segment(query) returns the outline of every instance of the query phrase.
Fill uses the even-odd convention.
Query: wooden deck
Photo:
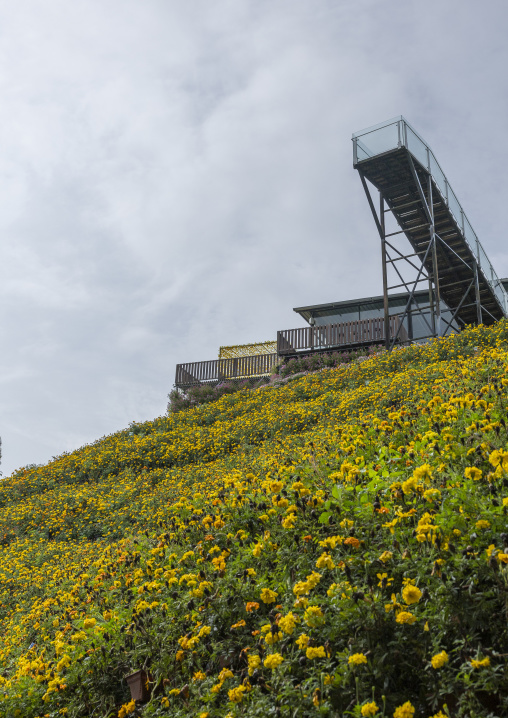
[[[266,376],[270,374],[279,357],[276,353],[197,362],[176,365],[175,385],[180,388],[185,388],[204,383],[218,383],[226,380]]]
[[[234,379],[245,379],[269,375],[279,358],[319,352],[338,350],[385,342],[384,317],[326,325],[277,331],[277,353],[274,353],[180,364],[176,366],[175,386],[184,390],[196,385],[208,383],[213,384]],[[400,343],[408,340],[406,330],[400,324],[400,317],[390,316],[390,333],[392,338],[396,336]]]
[[[318,326],[277,331],[277,350],[279,356],[293,355],[304,352],[324,351],[383,342],[385,340],[384,321],[383,316],[369,319]],[[398,341],[403,342],[407,341],[407,334],[403,326],[399,328],[400,318],[395,315],[390,317],[390,331],[391,337],[395,337],[398,331]]]

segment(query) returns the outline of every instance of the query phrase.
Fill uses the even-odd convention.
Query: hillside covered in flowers
[[[128,428],[42,466],[26,468],[0,481],[0,715],[26,718],[160,716],[204,718],[342,716],[423,718],[508,716],[508,448],[507,444],[508,322],[491,328],[479,327],[453,337],[374,356],[293,379],[283,386],[246,389],[200,406]],[[126,677],[142,670],[144,700],[132,700]]]

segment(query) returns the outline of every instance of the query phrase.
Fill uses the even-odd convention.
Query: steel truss
[[[431,174],[426,172],[426,193],[423,187],[409,151],[407,157],[419,199],[407,203],[407,206],[418,203],[425,216],[425,221],[412,229],[428,230],[429,235],[428,244],[418,252],[410,245],[410,253],[404,254],[390,241],[390,237],[407,233],[404,229],[386,234],[385,223],[385,214],[391,212],[399,227],[402,227],[393,209],[392,202],[379,189],[379,213],[377,211],[364,173],[357,167],[381,241],[385,334],[385,343],[388,350],[392,349],[396,342],[400,341],[399,332],[407,321],[408,339],[409,343],[413,339],[412,332],[413,316],[418,315],[422,317],[429,332],[418,339],[442,337],[456,326],[463,327],[464,322],[458,313],[467,307],[476,307],[477,323],[481,324],[486,316],[491,317],[495,322],[495,317],[481,304],[478,270],[478,266],[475,259],[468,263],[456,253],[444,237],[437,233],[434,220],[434,206]],[[404,288],[408,293],[408,299],[400,319],[399,329],[394,336],[390,336],[389,327],[389,292]],[[447,320],[442,315],[441,289],[449,288],[455,285],[462,285],[460,298],[456,306],[450,307],[451,319]],[[466,268],[465,278],[451,284],[444,285],[440,275],[440,265],[443,274],[443,259],[453,274],[450,256]],[[415,299],[416,292],[421,289],[421,284],[427,284],[429,293],[429,304],[420,305]],[[390,267],[398,278],[396,284],[388,285],[388,271]],[[409,279],[404,269],[414,275]],[[438,261],[438,252],[441,259],[441,266]],[[401,204],[396,209],[401,210]]]

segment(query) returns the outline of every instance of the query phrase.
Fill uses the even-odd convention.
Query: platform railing
[[[271,373],[279,358],[303,352],[325,351],[382,342],[385,340],[383,316],[369,319],[325,325],[277,331],[277,353],[264,354],[245,357],[230,358],[180,364],[176,365],[175,386],[185,389],[195,385],[266,376]],[[406,329],[401,325],[399,315],[390,316],[390,336],[401,342],[407,341]]]
[[[187,387],[204,383],[216,383],[230,380],[266,376],[270,374],[277,361],[277,353],[270,353],[244,357],[240,357],[179,364],[176,367],[175,386],[180,387]]]
[[[384,317],[377,317],[368,319],[331,324],[323,326],[311,326],[287,330],[277,331],[277,349],[279,356],[283,356],[308,351],[323,351],[358,345],[383,342],[385,338]],[[407,333],[404,327],[400,325],[400,318],[394,314],[390,319],[390,338],[396,338],[401,342],[407,341]]]

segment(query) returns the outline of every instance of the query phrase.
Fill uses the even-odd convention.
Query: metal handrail
[[[360,166],[363,161],[398,148],[405,147],[433,178],[435,185],[448,209],[453,216],[459,231],[471,253],[475,257],[485,279],[497,300],[505,316],[508,316],[508,296],[469,220],[455,194],[448,180],[430,147],[403,116],[399,116],[352,134],[355,167]],[[369,141],[378,146],[377,151],[369,148]],[[393,130],[386,134],[386,129],[393,126]],[[383,131],[387,139],[383,142]]]

